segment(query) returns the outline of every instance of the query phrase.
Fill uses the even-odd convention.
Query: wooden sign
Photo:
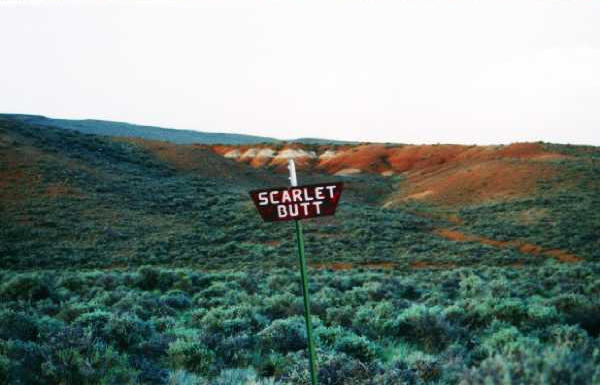
[[[250,195],[264,221],[276,221],[295,220],[322,216],[333,215],[335,212],[342,192],[343,186],[342,181],[337,183],[317,184],[300,186],[276,188],[250,191]]]

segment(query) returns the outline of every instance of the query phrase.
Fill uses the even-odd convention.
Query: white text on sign
[[[275,205],[277,209],[277,215],[279,218],[294,217],[301,215],[308,215],[312,206],[318,216],[321,212],[321,206],[325,199],[332,199],[336,193],[337,185],[327,185],[325,186],[319,186],[312,189],[305,187],[292,188],[288,190],[278,190],[259,192],[258,197],[260,206]]]

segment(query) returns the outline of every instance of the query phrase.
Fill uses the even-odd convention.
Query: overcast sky
[[[0,0],[0,112],[18,112],[65,118],[94,118],[204,131],[255,134],[281,138],[318,137],[353,140],[413,143],[505,143],[536,140],[600,145],[600,1],[514,0],[483,1],[367,0],[269,1],[262,0],[220,1],[194,1],[184,5],[157,1],[41,2]]]

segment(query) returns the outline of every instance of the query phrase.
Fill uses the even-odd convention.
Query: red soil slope
[[[465,234],[459,231],[447,229],[438,229],[434,231],[434,233],[444,238],[458,242],[476,242],[500,248],[517,248],[520,252],[528,254],[546,256],[556,258],[559,262],[573,263],[583,261],[580,257],[561,250],[553,249],[545,249],[540,246],[517,241],[500,241],[475,235]]]
[[[398,192],[389,197],[387,205],[399,204],[409,199],[430,201],[450,206],[482,202],[492,199],[503,199],[527,195],[533,192],[539,180],[550,177],[556,172],[556,166],[552,160],[564,158],[564,155],[547,151],[540,143],[517,143],[505,146],[425,145],[397,145],[369,144],[334,146],[309,146],[294,144],[278,147],[271,145],[213,146],[212,150],[219,154],[255,167],[271,167],[283,171],[288,159],[283,151],[290,149],[302,152],[294,159],[300,169],[336,174],[349,174],[362,172],[377,173],[388,176],[399,174],[404,176],[405,183],[400,184]]]
[[[388,176],[401,174],[402,178],[395,193],[385,197],[385,205],[390,206],[401,204],[409,200],[422,200],[447,206],[454,206],[526,196],[534,192],[539,181],[545,178],[550,178],[558,172],[555,160],[566,156],[548,151],[540,143],[519,143],[503,146],[428,145],[400,145],[366,144],[337,146],[333,145],[306,145],[295,143],[280,145],[267,144],[235,146],[231,145],[178,145],[162,142],[137,139],[117,139],[135,143],[147,149],[164,161],[181,170],[194,171],[222,176],[232,171],[225,158],[257,168],[269,167],[279,172],[285,172],[288,159],[293,158],[300,170],[332,174],[376,173]],[[211,159],[210,153],[220,155]]]
[[[14,148],[10,147],[0,152],[0,206],[3,204],[12,204],[22,202],[32,197],[44,196],[50,198],[54,198],[67,195],[75,195],[80,193],[77,189],[72,187],[65,181],[58,183],[45,183],[42,176],[33,170],[36,163],[48,158],[59,159],[63,161],[66,167],[71,167],[74,161],[69,162],[54,154],[50,155],[42,152],[35,148],[27,145],[23,145]],[[0,138],[0,142],[6,141],[6,138]]]

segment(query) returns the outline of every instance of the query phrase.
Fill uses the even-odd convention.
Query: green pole
[[[296,238],[300,266],[304,305],[304,309],[306,325],[308,345],[311,379],[312,385],[317,385],[316,357],[312,332],[312,327],[309,303],[309,298],[308,283],[306,261],[304,253],[304,245],[302,227],[299,220],[295,220]]]

